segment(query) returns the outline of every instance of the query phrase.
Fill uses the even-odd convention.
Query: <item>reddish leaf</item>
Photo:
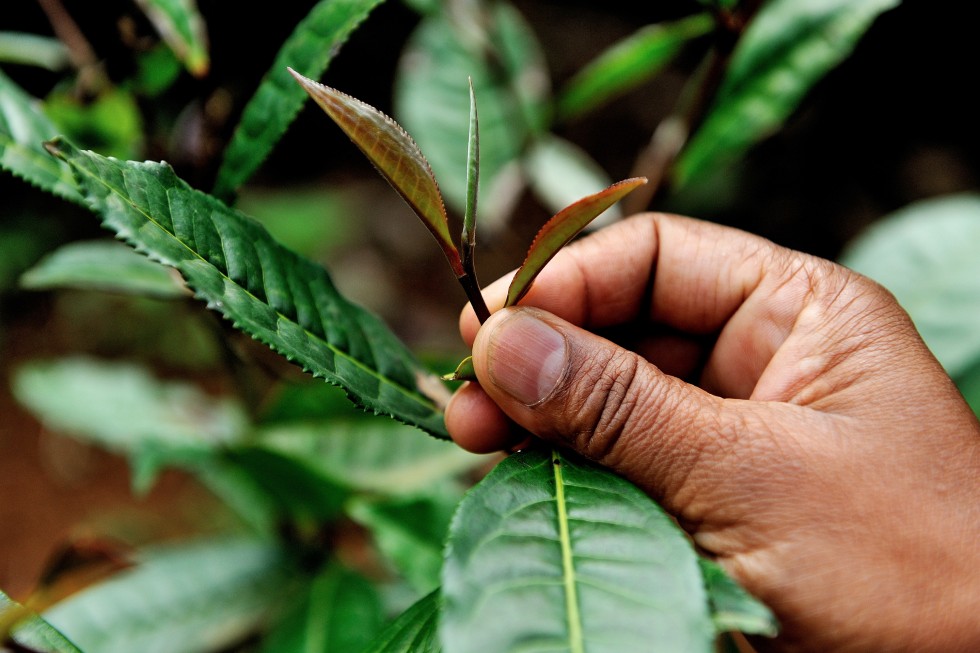
[[[392,119],[368,104],[334,89],[309,79],[290,69],[292,74],[307,92],[327,114],[348,136],[422,220],[438,241],[457,276],[464,274],[459,254],[449,233],[448,219],[441,194],[429,164],[412,138]]]
[[[531,245],[525,260],[513,279],[509,288],[505,306],[512,306],[517,304],[530,288],[535,278],[556,253],[595,218],[634,189],[647,183],[647,178],[639,177],[620,181],[597,193],[586,197],[563,209],[549,220],[540,230]]]

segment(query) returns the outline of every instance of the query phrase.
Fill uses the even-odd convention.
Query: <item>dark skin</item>
[[[777,640],[756,642],[762,651],[975,652],[980,644],[980,424],[893,297],[876,283],[833,263],[784,248],[741,231],[676,216],[643,213],[567,246],[547,267],[519,308],[500,309],[481,327],[468,306],[461,316],[461,335],[472,348],[478,382],[461,387],[446,410],[446,424],[455,441],[470,451],[486,452],[517,447],[529,434],[579,452],[629,479],[659,501],[737,580],[774,610],[783,628]],[[491,311],[503,305],[507,281],[503,279],[485,291]]]

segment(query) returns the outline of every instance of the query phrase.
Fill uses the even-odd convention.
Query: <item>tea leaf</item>
[[[454,372],[443,376],[442,379],[449,381],[474,380],[476,379],[472,356],[466,356],[459,364]]]
[[[364,653],[440,653],[442,649],[438,638],[437,629],[441,604],[441,598],[437,589],[418,601],[395,620],[365,649]]]
[[[223,538],[179,543],[144,550],[136,556],[135,566],[76,594],[47,611],[43,617],[84,650],[101,653],[124,653],[176,650],[194,651],[223,650],[263,626],[280,605],[293,575],[278,547],[262,541],[245,538]]]
[[[518,650],[634,653],[656,650],[660,653],[710,653],[715,635],[697,557],[686,535],[646,494],[615,474],[561,453],[528,450],[505,459],[464,497],[451,524],[443,572],[443,601],[440,630],[443,646],[455,652],[501,653]]]
[[[197,77],[204,77],[208,72],[210,64],[206,26],[194,0],[136,0],[139,5],[162,38],[190,72]]]
[[[769,608],[749,594],[716,563],[704,558],[699,558],[699,563],[703,574],[711,608],[712,619],[718,632],[731,632],[735,631],[772,637],[778,633],[778,623]]]
[[[470,108],[467,155],[467,189],[461,243],[463,254],[464,267],[472,267],[464,264],[472,260],[476,242],[476,222],[479,186],[480,148],[479,137],[479,122],[475,94],[471,77],[469,79]]]
[[[448,218],[437,183],[427,161],[412,138],[392,119],[368,104],[334,89],[304,77],[294,71],[290,71],[299,83],[327,114],[348,136],[420,218],[439,243],[456,275],[461,277],[464,273],[458,251],[449,232]]]
[[[33,615],[27,610],[7,597],[7,595],[0,591],[0,647],[4,650],[8,650],[3,646],[8,638],[25,649],[37,653],[83,653],[56,629],[39,616]]]
[[[319,0],[282,46],[255,94],[246,106],[239,123],[225,152],[213,192],[218,198],[227,201],[234,197],[236,191],[262,164],[300,110],[306,97],[293,81],[287,69],[291,68],[308,77],[319,77],[351,34],[383,0]]]
[[[551,218],[542,228],[534,239],[523,264],[518,270],[509,287],[505,306],[515,306],[528,291],[537,275],[556,253],[596,217],[631,191],[647,182],[646,178],[631,178],[612,185],[600,192],[586,197],[567,207]]]
[[[674,22],[646,26],[611,46],[583,68],[568,83],[557,100],[559,120],[573,120],[653,77],[665,67],[689,40],[710,33],[714,24],[712,15],[703,12]]]
[[[708,115],[680,155],[673,170],[673,182],[676,188],[705,178],[736,158],[752,145],[775,131],[790,115],[815,83],[850,54],[857,42],[879,14],[898,5],[900,0],[774,0],[764,4],[741,38],[732,58],[725,80]]]
[[[324,269],[277,244],[259,224],[207,195],[192,189],[165,164],[125,162],[78,150],[63,140],[49,144],[50,151],[71,165],[93,211],[101,214],[105,226],[149,257],[176,268],[199,297],[245,331],[315,375],[344,388],[355,403],[368,410],[391,416],[440,437],[447,437],[441,407],[449,394],[439,379],[426,370],[380,320],[340,295]]]
[[[47,155],[42,146],[43,142],[58,135],[59,131],[41,110],[39,101],[27,94],[0,70],[0,167],[44,191],[82,205],[83,199],[68,167],[63,163]]]

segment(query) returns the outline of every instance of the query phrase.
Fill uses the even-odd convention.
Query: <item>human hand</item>
[[[877,284],[828,261],[798,253],[737,230],[675,216],[644,214],[615,224],[565,248],[545,269],[521,305],[496,312],[481,329],[469,307],[460,318],[463,337],[471,345],[478,382],[459,389],[446,411],[447,428],[460,445],[475,452],[512,448],[529,433],[579,452],[631,480],[659,501],[737,580],[774,610],[782,625],[781,637],[758,645],[780,651],[980,651],[980,424],[891,295]],[[490,309],[502,307],[506,289],[504,279],[486,289]]]

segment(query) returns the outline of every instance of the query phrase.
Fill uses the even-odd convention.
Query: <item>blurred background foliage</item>
[[[456,216],[463,189],[457,176],[465,157],[458,112],[442,110],[465,98],[465,75],[474,75],[482,105],[481,277],[487,282],[519,264],[527,240],[554,209],[606,181],[648,170],[648,143],[658,133],[670,145],[677,115],[695,115],[704,135],[695,137],[672,175],[645,201],[624,210],[655,208],[745,228],[778,243],[849,264],[887,285],[908,309],[940,360],[980,411],[980,128],[967,68],[974,59],[971,15],[963,2],[856,2],[870,28],[837,26],[809,49],[793,48],[809,42],[787,30],[722,80],[704,53],[713,45],[730,52],[724,36],[711,36],[705,7],[732,3],[514,0],[511,4],[432,0],[381,3],[343,45],[322,80],[395,116],[421,142]],[[180,632],[143,630],[145,641],[207,641],[223,623],[217,647],[245,641],[255,650],[291,650],[296,625],[330,601],[337,582],[362,587],[336,609],[380,621],[435,587],[445,525],[464,486],[481,473],[486,461],[413,437],[410,448],[387,451],[392,430],[354,412],[339,393],[311,382],[192,301],[179,280],[112,242],[84,208],[0,174],[0,588],[20,599],[90,581],[64,574],[58,552],[84,550],[85,538],[109,539],[126,549],[172,540],[187,550],[140,549],[137,573],[162,579],[212,567],[216,555],[228,563],[227,571],[196,604],[177,599],[186,616]],[[214,189],[263,223],[283,244],[327,266],[344,294],[380,314],[426,360],[447,371],[462,352],[455,317],[463,299],[423,229],[338,130],[314,110],[304,110],[242,187],[219,181],[234,129],[282,44],[310,11],[310,1],[247,10],[215,1],[11,1],[0,18],[0,102],[11,102],[13,86],[41,102],[45,118],[77,144],[117,158],[167,160],[191,186]],[[104,607],[129,604],[125,582],[51,617],[96,645],[92,650],[112,650],[107,630],[100,631],[81,617],[87,600]],[[255,625],[270,607],[253,599],[276,587],[289,600],[265,644],[256,644]],[[712,98],[737,104],[741,92],[763,83],[778,91],[711,121]],[[727,161],[709,166],[715,151],[750,131],[752,120],[775,120],[756,142],[734,144]],[[848,4],[829,0],[772,0],[771,6],[830,8],[828,16]],[[317,640],[362,646],[355,633],[316,633]],[[581,73],[597,56],[623,41],[592,77]],[[188,544],[182,537],[209,532],[231,540]],[[267,536],[290,542],[290,562]],[[758,72],[796,57],[768,78]],[[474,69],[473,51],[494,53]],[[314,571],[302,584],[291,570]],[[338,433],[329,446],[317,434]],[[96,553],[99,568],[114,556]]]

